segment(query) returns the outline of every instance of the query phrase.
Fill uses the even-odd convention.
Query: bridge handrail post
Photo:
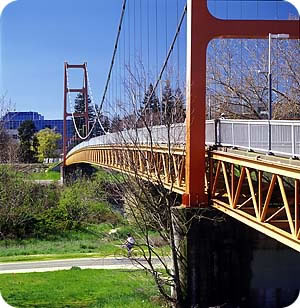
[[[269,118],[268,123],[268,153],[271,154],[272,152],[272,130],[271,121]]]
[[[232,136],[232,145],[234,146],[235,145],[234,142],[235,141],[234,134],[234,123],[232,120],[231,124]]]
[[[251,148],[251,126],[249,125],[251,125],[249,121],[247,127],[248,125],[248,149],[250,152]]]
[[[220,119],[214,119],[214,131],[215,129],[214,144],[215,146],[219,146],[220,144]]]
[[[292,156],[294,159],[295,155],[295,130],[294,132],[295,128],[294,123],[292,123],[291,126],[291,137],[292,141],[291,139],[292,143]]]

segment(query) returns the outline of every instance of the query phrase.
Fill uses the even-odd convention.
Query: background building
[[[9,112],[4,116],[3,116],[2,120],[4,127],[10,136],[11,135],[14,139],[18,139],[18,128],[20,127],[21,123],[27,120],[31,120],[34,122],[37,132],[45,128],[49,128],[62,135],[63,135],[63,120],[45,120],[43,115],[42,115],[37,112],[33,112]],[[69,139],[74,136],[74,126],[72,120],[67,120],[67,135]],[[59,143],[59,147],[62,148],[62,138]]]

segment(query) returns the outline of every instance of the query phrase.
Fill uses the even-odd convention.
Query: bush
[[[106,222],[115,225],[123,219],[119,213],[111,209],[111,205],[107,202],[106,194],[103,190],[103,179],[95,178],[93,181],[84,179],[75,182],[71,185],[62,188],[56,185],[45,186],[26,180],[22,174],[8,167],[0,166],[0,238],[22,238],[31,236],[42,237],[51,234],[58,234],[68,230],[81,228],[83,224],[95,223],[94,224]]]
[[[67,214],[67,222],[68,228],[80,228],[83,223],[97,223],[108,222],[114,224],[120,221],[120,215],[112,210],[110,206],[106,201],[106,197],[98,182],[89,180],[78,180],[63,190],[60,200],[59,205]]]
[[[36,184],[26,180],[22,175],[8,167],[0,166],[0,233],[2,237],[16,237],[20,238],[36,234],[36,233],[40,228],[39,222],[42,215],[46,212],[56,207],[59,199],[59,189],[55,186],[44,186]]]

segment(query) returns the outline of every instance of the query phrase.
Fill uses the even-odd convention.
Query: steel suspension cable
[[[122,10],[118,27],[118,30],[115,42],[114,49],[111,62],[107,79],[105,86],[104,91],[101,102],[99,106],[99,111],[101,110],[106,96],[107,91],[111,76],[112,71],[114,64],[116,54],[118,47],[120,35],[121,32],[124,15],[125,13],[127,0],[123,0]]]
[[[149,27],[150,29],[149,14],[149,1],[147,1],[147,84],[149,84],[150,77],[149,73],[150,75],[150,32]],[[146,86],[145,89],[146,91]]]
[[[90,129],[90,133],[94,128],[97,120],[100,126],[105,135],[107,133],[104,128],[101,121],[100,116],[100,111],[98,110],[97,109],[96,105],[94,101],[92,89],[90,85],[88,70],[86,67],[87,71],[87,80],[88,88],[90,95],[91,101],[96,115],[96,119],[94,119],[94,122],[92,128]]]
[[[178,37],[177,42],[177,88],[179,88],[180,71],[179,67],[180,63],[180,37]],[[179,17],[178,0],[177,0],[176,11],[176,20],[178,24]]]
[[[128,11],[127,9],[128,15],[128,68],[130,75],[129,73],[129,78],[128,82],[130,88],[131,85],[131,73],[132,75],[131,66],[131,28],[130,11],[130,7],[128,3]],[[127,92],[128,104],[128,111],[130,108],[130,97],[128,93]]]
[[[113,93],[110,92],[114,91],[110,85],[110,81],[112,77],[112,73],[114,65],[115,59],[117,53],[120,36],[121,33],[124,16],[125,13],[127,0],[123,0],[122,10],[118,27],[118,30],[114,46],[114,49],[109,71],[104,90],[100,105],[99,104],[98,110],[93,100],[93,105],[96,115],[96,119],[92,128],[89,134],[85,139],[91,134],[91,132],[95,126],[96,120],[97,120],[104,134],[108,133],[107,132],[101,122],[100,115],[105,99],[106,101],[106,96],[109,89],[109,95],[111,100],[113,97]],[[88,84],[90,88],[90,83],[88,80]],[[90,91],[91,93],[91,88]]]
[[[89,132],[87,132],[86,136],[82,136],[77,126],[74,114],[75,114],[75,109],[71,99],[70,92],[68,91],[67,99],[70,103],[72,118],[73,123],[76,133],[81,140],[86,140],[91,134],[95,125],[96,122],[95,119],[92,127]],[[69,78],[68,69],[67,72],[67,88],[69,89]],[[87,126],[88,128],[88,123]]]
[[[179,22],[177,26],[176,31],[171,44],[168,51],[167,55],[164,61],[157,79],[153,87],[153,89],[148,98],[148,99],[143,108],[141,111],[141,115],[143,114],[145,110],[148,106],[152,97],[156,90],[160,81],[161,81],[162,77],[163,74],[168,63],[168,61],[173,50],[178,36],[179,35],[182,24],[187,11],[187,5],[185,5]]]

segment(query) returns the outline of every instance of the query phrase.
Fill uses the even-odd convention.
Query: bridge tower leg
[[[68,149],[68,143],[69,141],[67,129],[67,118],[72,117],[74,121],[75,126],[75,118],[78,117],[84,118],[86,135],[88,134],[89,130],[89,125],[88,102],[88,88],[87,67],[87,63],[79,64],[68,64],[66,61],[64,64],[64,101],[63,124],[63,160],[61,166],[61,180],[63,181],[65,177],[66,162],[66,158]],[[84,100],[84,112],[68,112],[67,106],[68,96],[68,92],[77,93],[82,93]],[[68,87],[69,82],[68,81],[68,69],[82,69],[84,78],[83,87],[77,89]],[[76,132],[75,133],[76,136]]]
[[[182,198],[182,204],[188,213],[187,217],[191,217],[191,213],[195,210],[195,214],[199,209],[205,210],[209,205],[209,201],[205,191],[205,174],[206,170],[205,153],[205,127],[206,105],[206,52],[208,44],[213,38],[262,38],[266,39],[270,33],[288,33],[290,38],[299,38],[299,21],[295,20],[223,20],[212,16],[208,9],[206,0],[201,1],[197,0],[187,0],[187,83],[186,92],[187,107],[186,116],[186,191]],[[188,259],[187,283],[187,292],[190,297],[190,307],[204,307],[199,298],[199,294],[204,294],[205,287],[203,280],[207,279],[210,269],[205,260],[209,249],[205,243],[209,243],[209,239],[205,239],[205,236],[209,236],[209,232],[204,232],[200,222],[196,221],[192,223],[187,239],[188,246],[187,261]],[[199,283],[199,277],[203,277],[200,287]]]

